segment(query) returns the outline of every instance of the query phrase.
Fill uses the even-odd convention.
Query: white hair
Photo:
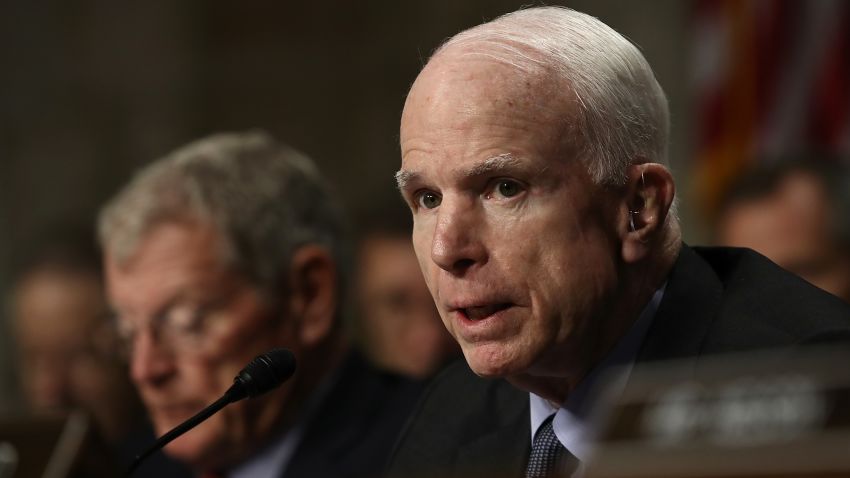
[[[564,7],[536,7],[517,11],[459,33],[445,42],[435,53],[432,58],[461,46],[467,48],[462,54],[482,56],[511,65],[524,72],[546,71],[560,81],[566,101],[576,101],[579,106],[579,117],[575,119],[582,159],[595,182],[601,184],[624,185],[626,168],[631,164],[647,162],[667,163],[667,146],[669,131],[669,115],[667,99],[650,66],[636,46],[596,18]]]
[[[199,221],[214,226],[224,241],[223,260],[240,272],[245,274],[264,292],[279,294],[286,277],[292,254],[300,245],[321,244],[331,252],[344,276],[348,262],[342,235],[344,230],[338,208],[317,168],[308,157],[277,142],[263,132],[218,134],[192,143],[153,163],[138,173],[129,184],[101,210],[98,226],[99,238],[105,250],[120,263],[129,259],[146,233],[159,224],[172,221],[183,222]]]

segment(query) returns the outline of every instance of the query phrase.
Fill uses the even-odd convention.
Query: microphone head
[[[234,384],[228,392],[231,396],[231,401],[241,400],[246,397],[254,398],[275,388],[280,385],[292,376],[296,367],[296,360],[291,351],[283,348],[276,348],[253,359],[234,379]]]

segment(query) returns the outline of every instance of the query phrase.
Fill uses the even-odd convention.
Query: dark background
[[[0,291],[8,287],[13,262],[33,239],[59,223],[94,221],[98,208],[140,167],[186,142],[219,131],[261,128],[317,160],[353,216],[398,200],[392,173],[398,168],[398,121],[406,92],[426,58],[442,41],[461,30],[524,6],[529,2],[501,0],[359,1],[334,0],[302,2],[285,1],[157,0],[118,2],[109,0],[23,1],[0,0]],[[700,0],[668,0],[640,1],[588,0],[556,2],[595,15],[642,48],[668,95],[672,114],[671,163],[680,185],[681,215],[687,240],[699,243],[706,237],[705,226],[689,198],[695,139],[692,29]],[[0,319],[0,407],[12,382],[6,370],[10,344]],[[727,0],[722,3],[737,6],[752,4]]]

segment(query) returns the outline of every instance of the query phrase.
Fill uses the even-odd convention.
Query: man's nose
[[[461,200],[449,201],[444,198],[439,210],[431,248],[431,258],[439,267],[455,275],[462,275],[473,266],[483,264],[487,258],[486,250],[481,240],[482,224],[479,225],[474,202]]]
[[[140,331],[137,336],[133,338],[134,342],[131,358],[131,378],[138,384],[159,385],[168,380],[176,371],[173,352],[166,350],[159,344],[150,331]]]

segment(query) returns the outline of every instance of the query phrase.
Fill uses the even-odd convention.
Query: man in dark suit
[[[674,207],[674,181],[667,167],[668,111],[666,99],[649,65],[635,46],[595,18],[562,7],[524,9],[458,34],[439,48],[418,76],[408,96],[401,121],[402,167],[396,178],[414,217],[413,240],[418,259],[445,325],[461,346],[467,362],[449,369],[434,383],[390,462],[393,476],[554,476],[572,476],[589,454],[593,431],[588,419],[588,391],[603,371],[614,365],[631,366],[637,362],[850,338],[850,312],[839,300],[820,292],[748,250],[691,249],[683,245]]]
[[[167,446],[165,452],[203,475],[234,477],[373,477],[379,474],[397,434],[418,395],[418,386],[398,377],[375,370],[347,346],[340,323],[342,277],[346,274],[342,230],[339,214],[313,161],[259,133],[217,135],[191,144],[148,166],[102,210],[98,229],[104,247],[108,295],[129,354],[131,374],[159,436],[222,396],[242,368],[254,357],[280,345],[292,350],[299,362],[295,375],[284,385],[261,397],[232,404]],[[143,465],[136,476],[148,473]]]

